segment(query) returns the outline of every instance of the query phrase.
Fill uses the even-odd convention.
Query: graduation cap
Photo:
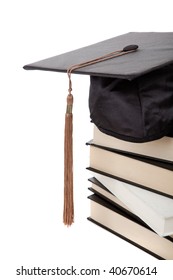
[[[172,133],[173,117],[173,33],[147,32],[131,32],[126,34],[113,38],[85,47],[46,59],[30,64],[24,66],[24,69],[31,70],[35,69],[49,71],[63,72],[68,74],[69,86],[69,91],[67,97],[67,104],[65,120],[64,163],[64,223],[70,226],[73,221],[74,216],[73,201],[73,165],[72,142],[72,108],[73,102],[71,73],[90,75],[89,109],[92,122],[103,132],[107,134],[127,141],[136,142],[145,142],[157,139]]]

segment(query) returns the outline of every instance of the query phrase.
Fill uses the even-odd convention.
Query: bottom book
[[[88,220],[107,230],[143,250],[158,259],[163,260],[173,260],[173,237],[161,237],[157,234],[138,221],[134,219],[131,215],[129,215],[114,205],[103,199],[94,193],[93,195],[89,196],[90,202],[90,217],[88,217]]]

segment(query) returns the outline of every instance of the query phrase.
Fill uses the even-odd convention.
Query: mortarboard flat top
[[[59,55],[33,63],[24,66],[24,69],[29,70],[40,70],[62,72],[67,72],[67,69],[73,65],[87,61],[117,50],[122,50],[126,45],[135,44],[139,46],[138,52],[133,53],[129,53],[128,56],[122,56],[111,59],[75,70],[74,73],[116,78],[120,78],[132,80],[140,76],[173,63],[173,32],[135,32],[131,32],[92,45]]]

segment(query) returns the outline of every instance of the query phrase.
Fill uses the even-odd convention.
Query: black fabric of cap
[[[126,34],[66,53],[33,63],[24,66],[24,69],[31,70],[35,69],[49,71],[66,72],[71,66],[82,63],[119,50],[127,51],[125,46],[134,45],[138,45],[138,50],[131,53],[81,68],[73,70],[73,73],[90,75],[91,79],[89,98],[89,104],[91,119],[101,131],[112,136],[128,141],[137,142],[145,142],[157,139],[167,135],[173,135],[173,39],[173,32],[131,32]]]

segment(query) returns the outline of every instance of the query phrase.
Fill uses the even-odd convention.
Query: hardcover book
[[[139,156],[144,156],[155,159],[159,159],[163,161],[165,160],[166,161],[173,162],[173,138],[171,137],[165,136],[159,139],[148,142],[140,143],[136,143],[122,140],[102,132],[94,125],[93,130],[93,144],[111,148],[117,150],[117,151],[121,151]]]
[[[173,240],[172,236],[170,237],[161,237],[157,234],[143,225],[138,221],[134,219],[126,213],[126,214],[118,208],[109,203],[98,196],[94,194],[94,195],[89,196],[90,202],[90,216],[88,220],[109,231],[143,250],[152,255],[158,259],[163,260],[173,260]]]
[[[166,196],[173,199],[173,164],[167,164],[166,163],[167,167],[155,164],[155,161],[147,161],[141,158],[128,156],[124,154],[113,151],[108,150],[103,147],[97,147],[93,145],[90,145],[90,165],[87,169],[119,180],[124,182],[129,183],[144,189]]]
[[[145,226],[149,228],[149,226],[136,215],[131,211],[130,210],[123,202],[114,195],[106,188],[105,188],[103,184],[102,184],[94,177],[88,179],[91,183],[91,187],[88,188],[91,192],[95,194],[108,202],[114,205],[122,211],[128,214],[132,217],[137,220],[141,223],[145,225]]]
[[[114,203],[117,203],[117,200],[121,202],[121,206],[127,211],[132,212],[147,224],[151,228],[158,234],[161,236],[167,236],[173,234],[173,199],[168,198],[140,188],[134,186],[130,184],[125,183],[97,173],[94,173],[94,178],[90,179],[93,183],[92,187],[97,193],[110,200]]]

